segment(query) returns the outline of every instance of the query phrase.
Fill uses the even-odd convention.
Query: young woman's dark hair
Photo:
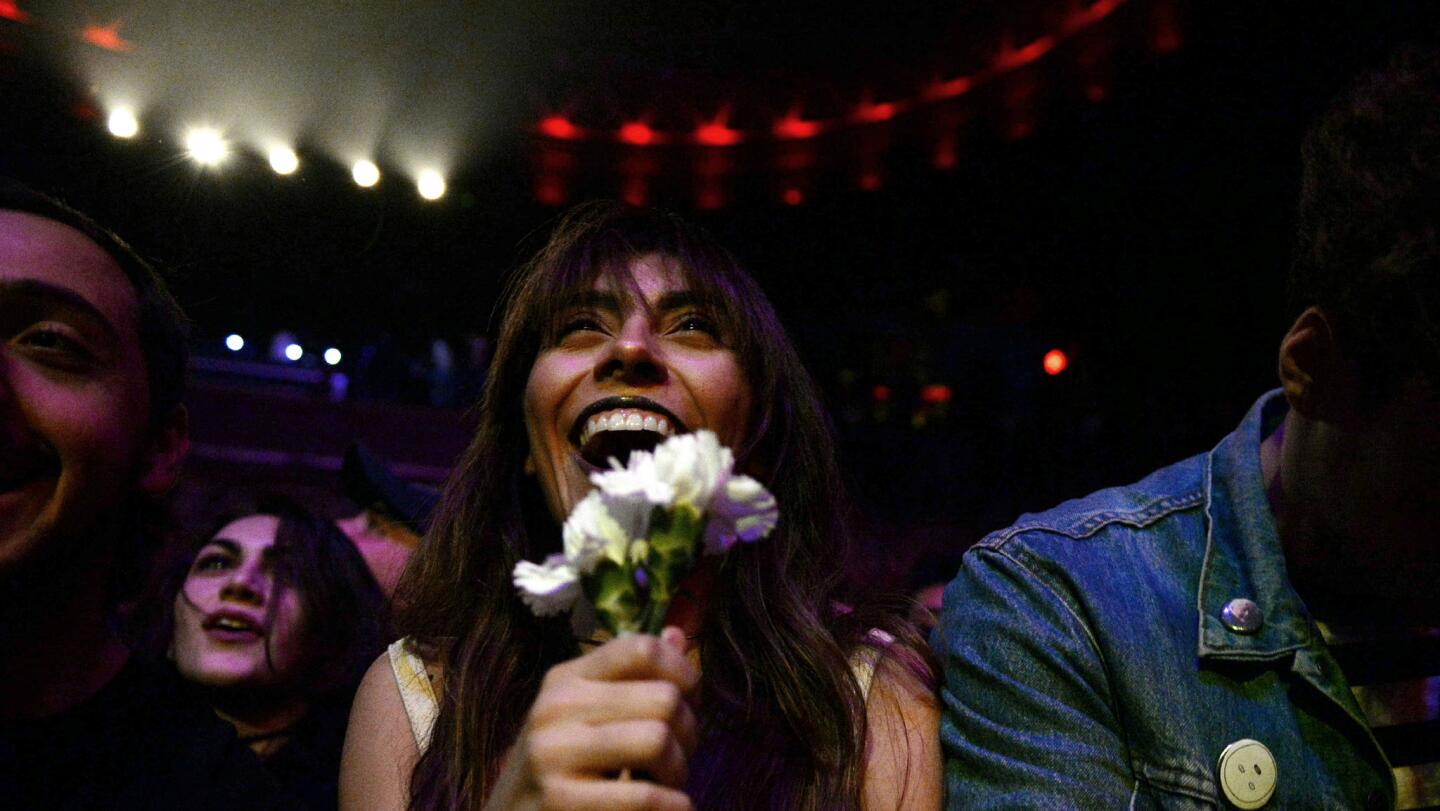
[[[136,618],[140,649],[157,656],[166,655],[174,637],[174,606],[177,599],[185,599],[184,584],[197,555],[223,528],[246,516],[274,516],[280,520],[275,539],[274,571],[277,587],[295,591],[304,611],[305,671],[297,683],[307,698],[317,700],[353,693],[368,664],[381,652],[390,639],[387,600],[354,544],[329,520],[278,494],[242,494],[227,495],[203,530],[164,556],[152,586]],[[266,610],[274,611],[273,599]]]
[[[410,782],[410,802],[414,809],[479,808],[494,786],[503,753],[515,741],[547,670],[581,653],[566,619],[537,619],[517,598],[509,574],[519,559],[537,560],[560,548],[560,530],[524,466],[529,453],[524,410],[526,383],[540,351],[555,343],[563,306],[604,278],[613,289],[635,288],[629,267],[639,258],[657,254],[672,261],[691,294],[714,305],[720,329],[747,377],[752,405],[748,441],[735,448],[738,468],[763,481],[781,504],[780,526],[770,538],[735,548],[721,560],[709,596],[698,641],[702,676],[701,743],[690,765],[689,793],[697,808],[845,808],[858,806],[866,751],[866,707],[849,662],[876,627],[897,637],[889,649],[929,687],[934,674],[922,640],[897,614],[849,611],[840,586],[847,539],[846,507],[830,434],[814,386],[761,289],[708,234],[668,214],[605,202],[580,206],[562,220],[546,246],[513,278],[503,305],[495,357],[478,412],[478,432],[449,480],[429,532],[400,585],[397,628],[445,672],[438,719]]]
[[[335,524],[283,496],[239,494],[228,496],[205,528],[166,556],[135,618],[138,647],[156,659],[170,657],[181,675],[226,719],[290,794],[316,810],[336,807],[340,760],[350,706],[365,669],[390,640],[387,601],[359,552]]]

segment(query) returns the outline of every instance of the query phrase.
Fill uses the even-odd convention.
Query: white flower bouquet
[[[739,542],[754,542],[768,535],[778,523],[778,507],[772,494],[754,478],[733,474],[734,456],[709,430],[670,437],[651,452],[633,451],[625,465],[611,458],[611,469],[591,474],[595,488],[573,508],[563,527],[563,554],[550,555],[543,563],[519,562],[512,576],[522,600],[540,617],[568,611],[582,594],[593,604],[599,621],[614,634],[660,632],[677,587],[698,561],[702,547],[705,554],[722,554]]]

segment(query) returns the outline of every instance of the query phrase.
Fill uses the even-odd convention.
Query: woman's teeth
[[[584,447],[596,434],[607,431],[646,431],[659,434],[666,437],[672,435],[673,431],[667,419],[656,415],[633,410],[618,410],[597,415],[591,418],[587,423],[579,438],[580,447]]]

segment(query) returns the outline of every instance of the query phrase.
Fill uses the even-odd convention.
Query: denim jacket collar
[[[1287,406],[1278,389],[1258,399],[1235,432],[1227,436],[1205,459],[1204,486],[1207,545],[1196,599],[1199,616],[1198,655],[1202,658],[1254,661],[1276,660],[1311,646],[1313,630],[1302,602],[1289,583],[1282,546],[1265,490],[1260,464],[1260,447],[1266,427],[1274,425]],[[1264,622],[1258,632],[1244,635],[1230,630],[1221,619],[1222,610],[1230,600],[1247,597],[1261,607]]]

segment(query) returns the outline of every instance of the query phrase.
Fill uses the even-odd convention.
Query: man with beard
[[[116,633],[116,607],[133,594],[145,575],[152,547],[145,527],[159,497],[174,483],[188,447],[187,414],[181,402],[187,356],[185,318],[155,271],[119,239],[69,207],[12,183],[0,183],[0,804],[19,809],[267,808],[288,806],[265,771],[207,706],[187,696],[169,669],[133,658]]]
[[[1440,59],[1411,51],[1339,99],[1307,138],[1291,291],[1297,317],[1278,347],[1279,390],[1261,397],[1236,431],[1211,451],[1154,473],[1134,485],[1102,491],[1019,521],[976,545],[946,592],[940,626],[931,640],[946,666],[942,731],[951,808],[1054,807],[1422,808],[1440,805],[1440,539],[1435,532],[1440,499]]]

